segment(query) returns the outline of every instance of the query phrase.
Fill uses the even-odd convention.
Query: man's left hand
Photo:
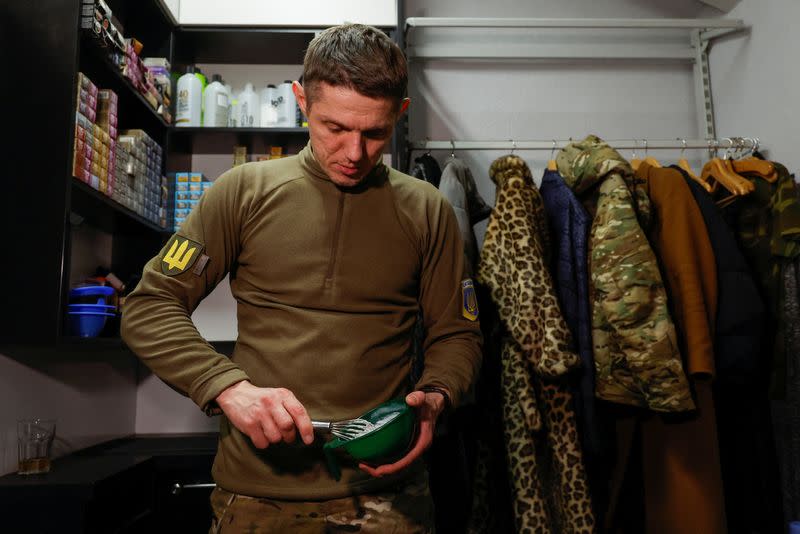
[[[394,463],[373,467],[363,463],[359,463],[359,468],[374,477],[380,477],[396,473],[410,466],[432,443],[435,426],[439,415],[445,407],[445,399],[441,393],[433,392],[413,391],[406,396],[405,400],[408,405],[417,410],[419,421],[419,428],[416,441],[412,448],[405,456]]]

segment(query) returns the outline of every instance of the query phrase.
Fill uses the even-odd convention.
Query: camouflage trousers
[[[217,487],[210,497],[213,516],[210,534],[240,534],[286,533],[299,534],[347,533],[353,532],[389,534],[434,534],[434,509],[426,475],[389,491],[316,502],[303,502],[251,497],[233,493]]]

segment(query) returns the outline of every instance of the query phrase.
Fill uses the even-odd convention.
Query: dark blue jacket
[[[714,336],[716,379],[717,385],[730,386],[746,386],[751,384],[762,366],[760,362],[764,337],[766,311],[751,270],[732,231],[710,195],[698,184],[682,172],[701,211],[717,263],[718,304]]]
[[[578,389],[575,393],[577,415],[583,438],[584,451],[594,455],[602,451],[597,430],[595,412],[594,379],[595,375],[591,331],[591,314],[588,290],[588,236],[592,221],[589,215],[557,171],[546,170],[543,177],[540,190],[548,220],[550,230],[552,257],[550,261],[551,270],[562,313],[572,334],[574,348],[581,358],[581,375]]]

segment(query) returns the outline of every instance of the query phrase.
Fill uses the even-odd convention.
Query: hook
[[[722,139],[724,140],[722,141],[726,141],[730,144],[729,145],[726,149],[725,155],[724,155],[723,159],[726,159],[724,160],[730,159],[730,151],[733,146],[733,141],[731,138],[727,137]]]
[[[632,155],[631,160],[633,160],[637,159],[637,156],[636,151],[638,147],[638,143],[637,139],[633,138],[634,147],[632,151]]]
[[[645,158],[647,158],[648,152],[648,143],[647,139],[643,139],[644,151]]]
[[[431,156],[431,149],[429,145],[428,148],[426,152],[425,153],[426,156]],[[430,143],[430,139],[427,135],[425,138],[426,144],[427,145]]]
[[[516,148],[516,144],[514,140],[512,139],[511,138],[512,147],[511,151],[511,155],[513,155]]]
[[[683,138],[681,139],[682,143],[681,156],[683,156],[686,149],[687,144],[685,138]]]
[[[556,147],[556,141],[554,138],[552,141],[552,146],[551,150],[550,159],[553,160]]]
[[[450,142],[451,146],[451,152],[450,156],[451,158],[455,158],[455,145],[453,140],[451,138]]]

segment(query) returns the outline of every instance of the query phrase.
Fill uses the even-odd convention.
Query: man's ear
[[[292,90],[295,96],[295,98],[304,116],[308,117],[307,108],[307,103],[306,94],[304,89],[302,85],[297,81],[292,81]]]

